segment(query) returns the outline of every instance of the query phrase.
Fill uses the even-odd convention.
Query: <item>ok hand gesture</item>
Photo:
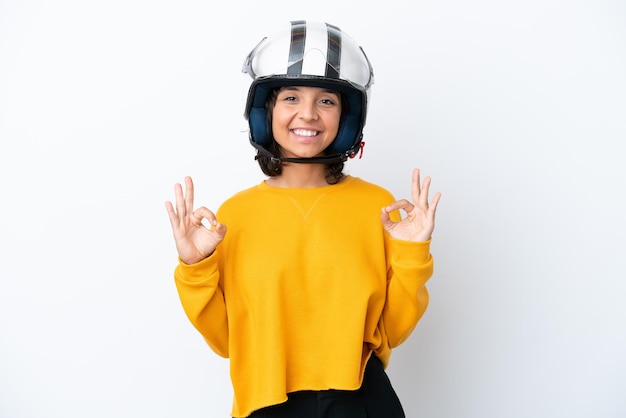
[[[226,226],[218,222],[214,213],[204,206],[193,211],[194,189],[191,177],[185,177],[186,195],[183,194],[182,186],[178,182],[175,186],[176,210],[170,201],[165,202],[166,209],[171,223],[176,246],[180,259],[187,264],[197,263],[212,254],[216,247],[223,239],[226,233]],[[207,220],[211,227],[203,225],[203,219]]]
[[[419,169],[414,169],[412,177],[412,203],[405,199],[399,200],[383,208],[380,217],[384,227],[391,237],[395,239],[418,242],[428,241],[431,237],[435,223],[435,213],[441,194],[437,192],[430,203],[428,201],[428,194],[431,181],[430,177],[426,177],[420,188],[420,173]],[[396,223],[390,219],[389,213],[395,210],[402,210],[406,212],[406,217],[402,220]]]

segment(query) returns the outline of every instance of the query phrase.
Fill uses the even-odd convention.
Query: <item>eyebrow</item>
[[[286,86],[282,87],[282,90],[296,91],[300,89],[302,87],[310,87],[308,86]],[[333,94],[339,96],[340,94],[338,91],[330,89],[324,88],[322,88],[322,91],[325,93]]]

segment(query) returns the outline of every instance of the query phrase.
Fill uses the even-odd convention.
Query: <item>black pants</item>
[[[405,418],[404,411],[384,369],[381,361],[373,354],[366,367],[363,383],[360,389],[353,391],[335,390],[313,391],[302,391],[289,393],[287,402],[258,410],[251,414],[248,418]]]

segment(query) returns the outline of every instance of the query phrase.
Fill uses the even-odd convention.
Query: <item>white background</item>
[[[433,178],[433,189],[443,192],[432,249],[437,267],[430,284],[431,306],[408,342],[396,350],[388,371],[410,418],[626,417],[625,191],[624,144],[626,137],[626,3],[617,0],[437,1],[398,2],[328,1],[302,2],[240,1],[236,2],[119,0],[0,1],[0,418],[227,417],[232,403],[227,361],[214,355],[185,318],[172,280],[176,254],[163,201],[173,199],[173,184],[192,174],[197,186],[197,202],[215,209],[228,195],[262,180],[242,115],[248,80],[240,71],[243,58],[262,37],[292,19],[324,20],[338,25],[362,45],[373,64],[376,78],[365,136],[364,159],[348,161],[347,172],[387,187],[398,197],[409,197],[411,168],[418,167]]]

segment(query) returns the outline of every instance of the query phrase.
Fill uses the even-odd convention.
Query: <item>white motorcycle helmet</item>
[[[275,159],[267,149],[272,139],[265,108],[266,100],[273,89],[284,86],[296,85],[328,88],[342,93],[347,100],[347,110],[342,117],[337,137],[328,148],[325,156],[299,159],[295,158],[279,160],[297,162],[344,161],[355,156],[362,144],[362,131],[365,124],[369,92],[374,80],[372,67],[362,48],[350,37],[337,27],[327,23],[311,22],[302,20],[291,22],[290,26],[270,37],[265,37],[246,57],[242,71],[250,75],[253,80],[249,90],[244,116],[249,121],[249,137],[251,144],[261,152]]]

